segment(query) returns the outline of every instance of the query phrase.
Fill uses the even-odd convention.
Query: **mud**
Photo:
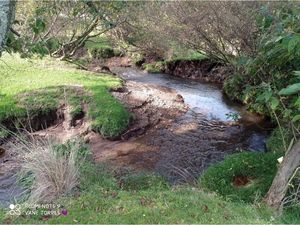
[[[123,136],[121,141],[111,142],[96,136],[91,137],[90,143],[94,154],[95,162],[106,162],[117,167],[127,167],[138,171],[142,170],[155,171],[166,177],[172,183],[192,182],[210,165],[222,160],[226,155],[245,150],[265,151],[265,145],[264,141],[269,132],[262,119],[250,114],[240,107],[228,105],[222,97],[221,92],[213,87],[196,83],[186,83],[181,80],[177,81],[159,74],[152,75],[130,69],[114,69],[126,82],[125,88],[111,93],[124,103],[135,116],[133,124]],[[241,120],[237,123],[226,118],[225,113],[233,112],[241,114]]]
[[[94,161],[98,163],[106,163],[113,167],[137,171],[154,171],[166,177],[171,183],[194,182],[201,173],[210,165],[222,160],[226,155],[245,150],[258,151],[265,151],[265,139],[269,132],[264,121],[249,114],[241,107],[227,102],[217,87],[201,83],[175,79],[163,74],[148,74],[125,67],[111,71],[123,78],[125,87],[111,90],[112,95],[122,101],[134,117],[127,131],[120,136],[119,140],[113,141],[105,139],[90,130],[90,124],[87,114],[87,106],[84,106],[84,112],[77,118],[71,118],[69,105],[62,103],[59,113],[55,112],[50,122],[42,117],[37,120],[35,128],[42,130],[31,132],[31,135],[41,138],[53,139],[61,143],[73,138],[81,136],[91,147],[93,154]],[[0,151],[0,203],[5,205],[15,197],[19,197],[24,190],[17,185],[15,176],[18,166],[8,146],[2,145]],[[242,118],[237,122],[228,119],[225,115],[231,112],[239,114]],[[45,130],[42,124],[51,125]]]
[[[27,191],[26,189],[19,184],[18,180],[19,178],[17,174],[20,169],[19,163],[17,160],[17,154],[14,148],[15,137],[13,136],[7,139],[6,139],[5,143],[1,145],[0,150],[0,205],[6,207],[10,204],[20,200]],[[63,143],[70,139],[77,137],[84,137],[88,133],[90,124],[86,116],[81,117],[75,118],[71,118],[70,113],[70,107],[64,103],[59,109],[60,120],[53,120],[57,124],[53,124],[46,129],[35,131],[31,130],[31,132],[22,135],[28,135],[32,138],[36,138],[50,140],[56,143]],[[41,125],[45,121],[43,116],[42,118],[41,116],[40,121]],[[84,106],[84,112],[86,112],[86,106]]]
[[[233,72],[229,67],[213,61],[208,59],[204,59],[202,60],[178,60],[167,62],[163,71],[165,73],[175,76],[187,79],[218,83],[222,84],[227,77]]]

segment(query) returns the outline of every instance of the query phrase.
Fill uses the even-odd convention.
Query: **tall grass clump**
[[[30,189],[30,193],[28,199],[29,202],[50,202],[63,195],[70,193],[79,183],[79,169],[83,162],[82,153],[82,146],[79,141],[74,141],[66,145],[56,145],[51,142],[52,141],[33,138],[29,139],[19,139],[13,143],[12,149],[17,152],[18,158],[20,164],[21,170],[20,174],[23,181]]]

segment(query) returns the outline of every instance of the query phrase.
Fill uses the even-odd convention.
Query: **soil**
[[[235,176],[233,179],[233,186],[238,187],[243,187],[249,185],[254,179],[253,177],[245,176]]]
[[[85,108],[82,117],[72,120],[70,116],[68,105],[63,104],[60,108],[60,117],[63,120],[55,120],[56,123],[46,129],[33,132],[32,135],[44,138],[54,139],[58,142],[64,142],[71,138],[81,136],[88,142],[91,147],[95,162],[105,162],[117,168],[127,167],[131,170],[139,171],[143,170],[150,171],[155,171],[166,177],[169,181],[173,183],[194,181],[205,168],[221,160],[227,155],[238,151],[244,147],[245,140],[249,138],[246,134],[245,127],[233,122],[225,122],[209,119],[199,113],[189,110],[188,106],[184,103],[182,96],[172,89],[161,85],[137,82],[128,80],[123,82],[125,87],[111,90],[112,95],[124,103],[133,116],[132,122],[126,131],[115,141],[104,139],[100,135],[93,132],[89,129],[90,125]]]
[[[194,80],[198,80],[208,82],[212,82],[216,83],[223,84],[224,80],[232,73],[231,68],[220,63],[215,62],[208,59],[204,59],[202,60],[180,60],[172,61],[167,63],[163,72],[171,75],[188,79]]]

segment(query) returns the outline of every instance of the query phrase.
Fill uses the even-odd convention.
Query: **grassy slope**
[[[180,223],[213,223],[243,223],[258,223],[263,224],[270,223],[272,219],[271,213],[266,210],[263,206],[255,205],[257,206],[242,203],[226,202],[216,195],[204,192],[199,188],[187,186],[178,187],[174,188],[164,185],[163,181],[153,175],[141,176],[128,178],[123,180],[124,185],[120,187],[115,179],[108,175],[103,173],[103,169],[99,166],[96,170],[93,166],[88,166],[84,175],[82,176],[81,187],[82,192],[80,196],[76,198],[64,198],[59,201],[68,211],[70,215],[64,216],[53,217],[44,222],[41,216],[33,216],[14,218],[4,218],[4,211],[0,212],[0,221],[9,221],[12,223],[54,223],[63,224],[86,223],[99,223],[103,224],[108,223],[117,224],[121,223],[125,224]]]
[[[55,61],[52,59],[45,59],[41,60],[37,59],[32,61],[19,58],[17,55],[10,56],[6,54],[1,58],[0,65],[0,122],[9,117],[26,117],[28,111],[40,111],[58,107],[59,103],[63,99],[67,89],[68,98],[75,109],[81,99],[89,103],[89,114],[93,121],[94,128],[101,133],[107,136],[113,136],[117,135],[125,129],[129,121],[130,115],[120,103],[116,99],[112,97],[108,91],[109,88],[122,84],[119,79],[106,75],[98,75],[78,70],[59,61]],[[90,92],[85,96],[76,96],[69,87],[70,86],[83,86],[86,92]],[[25,103],[20,104],[20,99],[19,95],[24,92],[29,93],[37,90],[42,90],[40,94],[36,96],[32,94],[28,95],[31,97],[25,99]],[[61,86],[66,88],[57,88]]]
[[[172,187],[163,184],[162,180],[152,175],[147,175],[146,180],[143,176],[122,180],[126,184],[120,187],[120,183],[109,175],[103,173],[103,167],[87,166],[84,173],[81,177],[81,195],[78,197],[65,197],[57,202],[65,207],[69,213],[67,216],[54,216],[45,220],[41,215],[35,216],[9,217],[5,215],[5,210],[0,210],[0,222],[7,222],[19,224],[35,224],[40,223],[63,224],[79,224],[88,223],[111,224],[151,224],[174,223],[186,224],[191,223],[214,224],[256,224],[299,223],[300,219],[295,211],[285,212],[284,216],[280,218],[274,218],[270,212],[262,204],[249,204],[238,202],[226,201],[214,194],[203,192],[200,188],[188,186]]]

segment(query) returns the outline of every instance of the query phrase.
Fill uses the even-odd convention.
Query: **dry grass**
[[[78,152],[80,148],[80,144],[76,142],[69,147],[67,155],[57,151],[54,144],[49,140],[42,140],[30,137],[30,139],[17,137],[12,143],[11,149],[17,153],[18,160],[20,164],[22,177],[29,176],[33,178],[28,202],[50,202],[56,199],[60,196],[69,193],[78,183],[80,162],[78,160]]]

